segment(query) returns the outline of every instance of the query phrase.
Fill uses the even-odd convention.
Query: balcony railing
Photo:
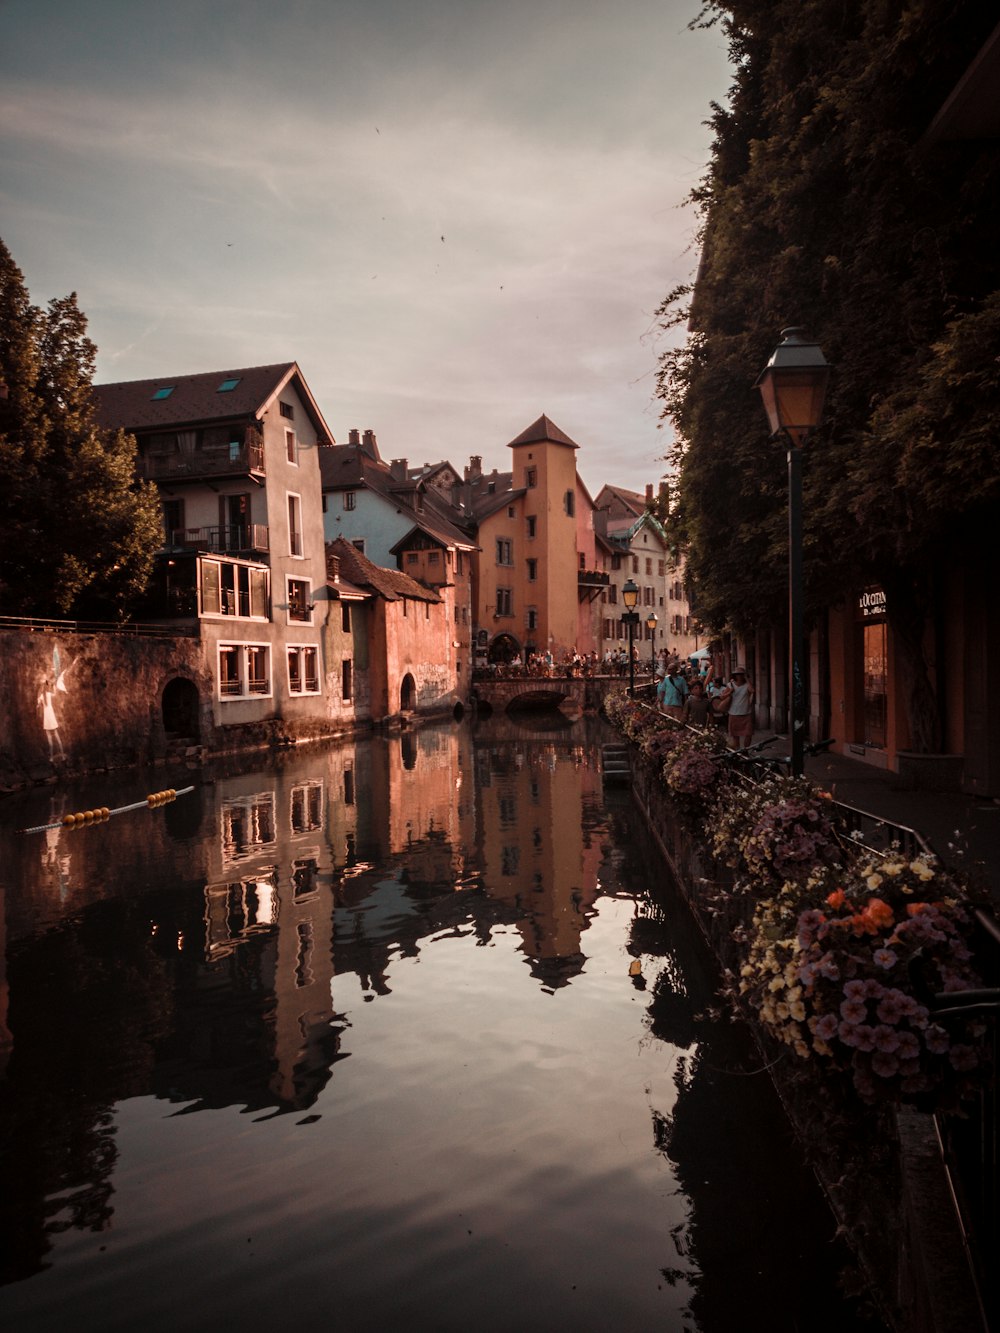
[[[144,480],[162,481],[191,479],[196,480],[220,476],[265,475],[265,456],[263,442],[258,434],[241,443],[233,442],[226,447],[198,449],[191,452],[156,452],[150,448],[137,462],[139,474]]]
[[[249,524],[173,529],[168,536],[170,549],[189,550],[216,553],[265,553],[269,551],[269,529],[266,524]]]

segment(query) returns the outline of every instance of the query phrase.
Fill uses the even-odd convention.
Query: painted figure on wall
[[[56,697],[59,693],[68,694],[66,681],[74,663],[62,670],[58,644],[53,649],[53,665],[51,671],[45,673],[38,699],[38,706],[42,715],[42,725],[48,743],[50,759],[65,758],[65,752],[59,732],[59,722],[55,707]]]

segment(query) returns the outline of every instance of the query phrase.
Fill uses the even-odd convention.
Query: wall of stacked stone
[[[193,683],[201,703],[199,725],[203,742],[212,732],[210,701],[212,686],[198,641],[193,638],[142,638],[116,634],[37,631],[0,629],[0,786],[10,787],[43,780],[64,772],[90,772],[152,762],[166,753],[167,741],[162,715],[162,695],[167,683],[179,677]]]

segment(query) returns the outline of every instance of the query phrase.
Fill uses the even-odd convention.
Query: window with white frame
[[[288,620],[292,622],[312,623],[313,606],[311,598],[311,581],[306,579],[287,578],[286,583],[287,588]]]
[[[287,648],[288,672],[288,685],[290,694],[320,694],[320,687],[318,665],[318,648],[311,645],[292,645]]]
[[[301,499],[299,495],[292,493],[288,493],[288,517],[289,539],[289,551],[292,556],[300,557],[304,555],[302,533],[301,506]]]
[[[201,615],[206,616],[231,616],[241,618],[268,619],[268,571],[266,567],[253,567],[233,561],[199,558],[199,586]]]
[[[285,436],[286,454],[288,462],[294,465],[298,466],[297,446],[295,432],[292,430],[285,430]]]
[[[218,652],[219,688],[221,700],[231,700],[271,696],[270,659],[270,647],[265,644],[239,643],[219,644]]]

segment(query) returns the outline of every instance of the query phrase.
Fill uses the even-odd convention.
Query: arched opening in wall
[[[405,712],[414,710],[416,706],[416,689],[414,680],[411,674],[407,673],[402,680],[400,690],[400,709]]]
[[[488,651],[488,661],[497,664],[509,664],[521,655],[520,643],[509,633],[502,633],[495,636],[490,643]]]
[[[200,735],[200,724],[199,720],[200,704],[198,689],[192,681],[184,678],[173,678],[164,688],[162,698],[162,717],[164,728],[168,739],[188,738],[196,742]]]

